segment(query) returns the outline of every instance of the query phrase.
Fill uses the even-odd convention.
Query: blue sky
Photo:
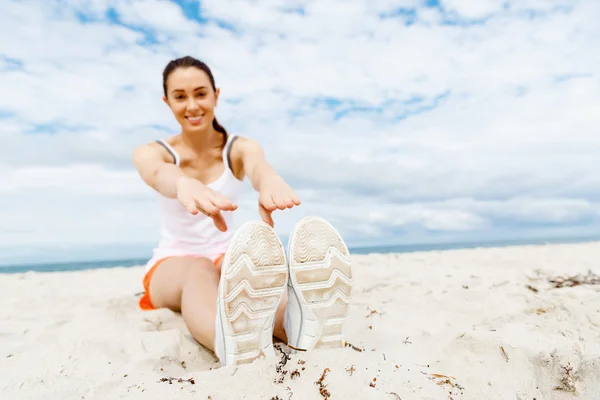
[[[3,144],[0,148],[0,264],[57,259],[121,256],[145,257],[158,237],[159,219],[155,193],[141,182],[130,161],[134,146],[176,133],[178,127],[161,98],[161,71],[171,58],[190,54],[210,64],[222,94],[216,116],[229,131],[261,141],[271,162],[304,200],[300,208],[276,214],[276,230],[285,238],[296,219],[313,213],[331,219],[351,245],[587,236],[600,234],[600,176],[597,165],[600,149],[599,26],[593,17],[600,14],[600,3],[593,0],[480,0],[362,0],[344,1],[272,0],[82,1],[4,1],[0,17],[0,135]],[[238,223],[257,218],[256,197],[248,184],[238,215]]]

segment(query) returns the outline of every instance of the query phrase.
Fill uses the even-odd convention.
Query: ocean
[[[396,245],[388,245],[364,247],[349,247],[350,253],[355,254],[392,253],[404,253],[426,251],[436,251],[458,249],[501,247],[520,245],[535,245],[569,243],[582,243],[594,241],[600,241],[600,237],[592,238],[579,238],[510,240],[479,242],[443,243],[431,243]],[[148,258],[114,259],[81,261],[54,263],[24,264],[14,265],[0,265],[0,274],[11,274],[29,272],[55,272],[124,267],[130,267],[142,265],[147,262]]]

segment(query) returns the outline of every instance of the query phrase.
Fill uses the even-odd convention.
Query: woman
[[[220,94],[208,65],[189,56],[170,61],[163,71],[163,99],[182,128],[179,134],[138,147],[133,151],[133,162],[143,180],[159,194],[162,216],[161,239],[146,267],[144,279],[145,294],[139,302],[142,309],[168,308],[181,313],[192,336],[201,344],[214,351],[223,366],[249,362],[262,355],[273,356],[272,336],[277,337],[294,349],[306,351],[317,347],[338,347],[343,345],[343,323],[347,313],[351,293],[352,277],[348,250],[341,237],[329,223],[318,217],[304,218],[297,223],[291,234],[287,256],[273,228],[272,212],[299,206],[300,201],[294,192],[266,161],[261,146],[253,140],[228,134],[213,115]],[[228,230],[245,175],[259,194],[259,211],[263,221],[245,223],[234,233]]]

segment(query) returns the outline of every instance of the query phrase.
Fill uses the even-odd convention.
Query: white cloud
[[[482,0],[475,2],[464,0],[443,0],[441,3],[447,11],[455,13],[462,17],[470,19],[484,18],[489,16],[502,10],[505,1],[499,0]]]
[[[0,189],[4,205],[1,212],[0,239],[11,246],[67,243],[152,242],[158,231],[154,194],[141,183],[130,162],[131,150],[138,144],[177,132],[177,126],[162,100],[161,68],[173,57],[190,53],[208,62],[223,93],[217,116],[229,130],[260,140],[273,164],[303,196],[304,206],[278,217],[278,228],[283,235],[299,216],[315,212],[332,220],[351,241],[387,242],[427,237],[427,232],[491,237],[506,225],[541,226],[549,232],[599,224],[600,178],[595,169],[600,148],[598,56],[600,28],[593,18],[600,10],[596,1],[479,1],[443,0],[440,8],[427,8],[417,0],[297,1],[202,1],[201,16],[209,20],[203,25],[186,17],[180,6],[166,1],[127,1],[44,3],[7,2],[0,17],[0,114],[1,118]],[[248,191],[243,201],[242,219],[255,217],[255,195]],[[124,26],[115,23],[107,13],[110,6]],[[404,24],[412,9],[414,25]],[[146,42],[148,31],[159,42]]]
[[[163,1],[159,2],[151,0],[136,1],[124,2],[120,1],[114,3],[115,9],[123,23],[147,27],[156,31],[159,35],[164,34],[190,34],[200,30],[198,25],[185,17],[181,8],[175,3]]]

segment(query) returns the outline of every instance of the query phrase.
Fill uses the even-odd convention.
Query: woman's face
[[[169,105],[175,117],[182,127],[182,131],[203,131],[211,127],[214,116],[214,109],[217,105],[219,90],[213,91],[208,75],[199,68],[191,67],[186,68],[177,68],[170,74],[167,80],[167,96],[162,99]]]

